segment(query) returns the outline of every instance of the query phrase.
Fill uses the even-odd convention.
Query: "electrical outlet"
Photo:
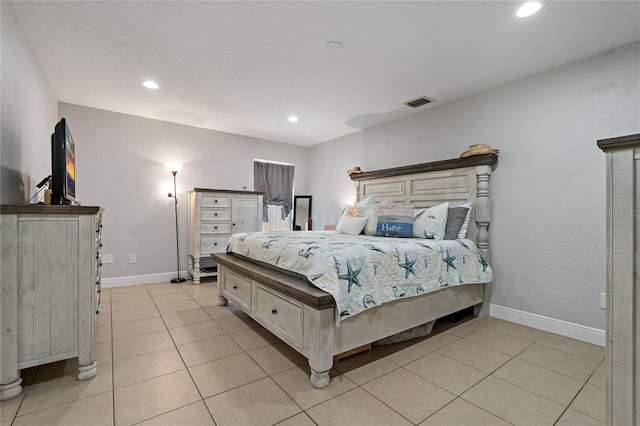
[[[600,293],[600,305],[601,309],[606,309],[606,293]]]
[[[137,254],[130,254],[130,263],[133,264],[137,263]]]
[[[111,264],[112,264],[114,260],[113,255],[114,254],[106,254],[105,257],[105,261],[102,263]]]

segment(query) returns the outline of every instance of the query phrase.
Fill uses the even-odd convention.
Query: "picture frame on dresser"
[[[217,276],[217,265],[213,262],[213,266],[205,265],[202,258],[211,261],[211,254],[225,251],[229,237],[234,233],[260,231],[262,226],[262,219],[263,193],[254,191],[242,191],[219,189],[194,188],[188,192],[188,249],[187,276],[192,280],[193,284],[200,284],[201,278]]]

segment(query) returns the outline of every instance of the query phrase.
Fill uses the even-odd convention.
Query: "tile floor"
[[[19,397],[1,403],[1,426],[38,425],[331,425],[605,425],[605,377],[603,348],[493,318],[462,320],[457,323],[438,322],[430,337],[388,346],[374,346],[373,350],[336,362],[329,387],[319,390],[311,388],[306,360],[232,305],[218,307],[216,282],[194,285],[189,282],[183,285],[166,283],[104,289],[102,313],[98,316],[96,342],[98,373],[94,380],[76,381],[77,360],[68,360],[23,370],[24,391]]]

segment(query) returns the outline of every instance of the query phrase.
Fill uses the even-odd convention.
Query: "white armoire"
[[[230,235],[237,233],[257,231],[261,231],[263,197],[261,192],[195,188],[189,192],[188,213],[189,228],[188,241],[188,274],[192,279],[194,284],[199,284],[201,277],[213,276],[217,275],[217,267],[201,268],[201,257],[210,257],[211,253],[225,252]]]
[[[638,217],[640,210],[640,134],[600,140],[597,145],[606,153],[607,189],[607,345],[606,355],[607,375],[607,425],[640,425],[640,338],[638,334],[640,329],[640,301],[638,271],[640,267],[640,226],[638,226]]]

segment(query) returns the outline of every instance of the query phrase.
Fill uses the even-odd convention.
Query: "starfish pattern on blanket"
[[[373,244],[363,244],[363,248],[364,247],[372,251],[380,252],[381,253],[385,254],[385,252],[379,248],[374,246]]]
[[[488,266],[489,266],[488,264],[480,252],[477,252],[478,260],[479,262],[482,266],[483,272],[486,272]]]
[[[406,254],[405,255],[405,263],[399,263],[398,266],[404,269],[405,269],[405,279],[407,279],[410,273],[414,275],[415,277],[415,272],[413,269],[413,267],[416,262],[415,260],[411,261],[410,262]]]
[[[347,274],[338,275],[338,279],[348,281],[348,287],[347,292],[350,293],[352,288],[352,284],[358,285],[356,286],[361,287],[361,285],[358,281],[357,277],[361,270],[361,268],[353,270],[349,262],[347,262]]]
[[[447,257],[442,259],[447,265],[447,272],[448,272],[450,267],[454,268],[452,269],[457,269],[453,262],[456,258],[455,256],[451,256],[449,253],[449,250],[447,250]]]

